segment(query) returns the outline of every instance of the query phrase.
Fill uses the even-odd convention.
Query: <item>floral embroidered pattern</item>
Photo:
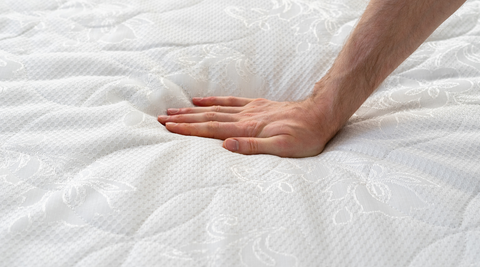
[[[65,3],[58,2],[55,11],[38,11],[15,13],[9,14],[8,18],[19,22],[21,29],[33,26],[37,30],[44,30],[52,26],[60,20],[70,28],[70,32],[74,34],[76,41],[68,41],[63,44],[68,46],[77,45],[82,42],[120,43],[124,41],[136,39],[135,28],[147,24],[153,24],[150,20],[139,17],[140,11],[136,6],[119,3],[114,3],[96,4],[86,1],[69,1]]]
[[[295,256],[274,251],[269,245],[269,237],[284,229],[275,229],[255,230],[247,232],[233,232],[223,229],[230,229],[239,223],[237,217],[223,215],[213,219],[207,226],[206,230],[208,234],[213,240],[202,243],[193,243],[177,249],[173,249],[163,255],[169,257],[183,259],[190,259],[198,261],[202,259],[208,263],[208,266],[216,266],[215,262],[218,254],[233,245],[238,248],[242,263],[247,266],[273,266],[277,267],[284,266],[297,266],[298,259]]]
[[[272,26],[268,23],[271,18],[275,18],[292,23],[291,29],[295,30],[295,35],[303,36],[302,40],[297,46],[297,51],[300,52],[308,51],[313,43],[323,42],[327,42],[336,34],[340,28],[340,23],[345,23],[349,21],[339,21],[340,18],[344,18],[341,14],[349,9],[343,4],[332,1],[310,2],[306,2],[295,0],[273,0],[271,9],[255,8],[248,9],[244,7],[232,6],[225,9],[225,12],[232,17],[240,20],[244,23],[246,27],[259,27],[265,31],[270,30]]]
[[[415,191],[417,187],[438,187],[435,184],[421,177],[408,173],[390,172],[383,166],[360,160],[353,159],[342,164],[330,162],[329,166],[320,162],[299,163],[301,161],[291,161],[292,168],[279,167],[272,169],[259,169],[243,166],[232,167],[232,171],[239,179],[256,186],[262,192],[266,192],[275,188],[286,193],[294,193],[295,189],[288,180],[301,178],[310,183],[316,183],[322,180],[332,180],[325,191],[329,195],[329,201],[348,202],[352,201],[360,208],[359,213],[364,214],[378,212],[391,217],[406,217],[415,209],[422,209],[428,207],[428,203]],[[353,212],[351,208],[345,206],[333,214],[334,223],[339,224],[349,223],[353,218]],[[345,169],[345,164],[352,167]]]
[[[365,167],[366,162],[358,161],[354,161],[350,162],[362,168],[362,171],[357,171],[353,169],[348,170],[344,175],[348,174],[353,174],[356,179],[349,178],[343,179],[341,178],[331,184],[326,190],[330,195],[329,200],[332,201],[344,200],[348,197],[361,207],[360,213],[367,213],[378,212],[393,217],[402,217],[410,215],[412,210],[426,208],[429,204],[416,193],[415,188],[422,186],[434,187],[438,186],[421,177],[406,173],[396,172],[388,172],[382,165],[375,164],[369,169]],[[346,206],[338,211],[334,216],[334,222],[340,224],[349,222],[352,218],[352,213]]]
[[[59,9],[59,16],[74,21],[71,27],[71,31],[80,34],[80,37],[76,37],[78,42],[87,42],[120,43],[124,41],[137,39],[134,28],[147,24],[152,24],[151,21],[137,16],[140,12],[133,6],[120,3],[116,4],[100,4],[94,6],[90,3],[78,2],[63,4]],[[66,43],[66,45],[71,45],[75,43]]]
[[[480,53],[478,45],[474,44],[470,44],[457,51],[456,56],[459,62],[460,62],[477,70],[480,71]]]
[[[92,164],[86,169],[77,172],[76,168],[71,169],[65,166],[72,164],[72,159],[55,156],[31,155],[3,149],[2,158],[0,166],[0,179],[4,182],[18,186],[22,183],[28,185],[29,189],[21,195],[20,209],[24,215],[15,220],[10,227],[11,232],[24,231],[35,221],[52,222],[60,221],[72,226],[80,226],[85,224],[96,216],[102,216],[115,211],[110,200],[110,194],[115,192],[134,191],[134,187],[126,183],[103,178],[95,175],[94,169],[105,167],[102,163],[96,162]],[[40,136],[17,143],[19,147],[33,145],[42,141],[44,137]],[[85,162],[78,162],[79,166]],[[38,184],[39,179],[42,183]]]
[[[261,96],[266,87],[264,78],[259,75],[255,67],[246,55],[227,47],[219,45],[205,45],[201,50],[196,53],[189,53],[186,55],[179,56],[178,61],[184,68],[181,72],[167,75],[166,78],[175,83],[185,88],[190,92],[191,96],[211,95],[214,91],[216,95],[235,95],[241,90],[242,96],[254,98]],[[218,83],[212,82],[211,75],[219,76]],[[206,93],[204,88],[207,88]]]
[[[440,68],[432,71],[425,69],[416,69],[402,75],[391,78],[389,82],[399,89],[385,92],[378,96],[374,96],[367,100],[354,114],[362,119],[369,119],[374,118],[378,123],[380,129],[385,133],[392,134],[402,122],[408,121],[414,118],[419,118],[434,117],[434,114],[438,108],[448,105],[461,105],[466,101],[459,101],[465,98],[464,94],[473,88],[473,82],[469,80],[455,78],[459,73],[454,69]],[[434,79],[439,76],[445,78],[441,79]],[[403,112],[397,112],[400,108]],[[390,116],[382,116],[387,114]]]
[[[279,167],[274,169],[260,168],[261,169],[244,166],[233,166],[231,169],[235,176],[241,180],[254,185],[259,188],[261,192],[266,192],[271,189],[276,188],[286,193],[293,193],[295,190],[288,180],[294,176],[303,178],[306,182],[316,183],[332,174],[331,169],[323,164],[319,163],[302,163],[291,161],[289,166]]]
[[[400,84],[407,88],[392,92],[391,96],[392,100],[399,102],[407,102],[415,100],[419,102],[420,106],[424,108],[434,108],[444,106],[449,100],[456,101],[452,96],[456,93],[461,93],[471,89],[472,83],[467,80],[461,80],[453,78],[458,77],[458,73],[455,69],[441,68],[435,70],[417,69],[412,71],[407,74],[409,78],[400,78]],[[449,80],[438,79],[438,77],[442,77]]]

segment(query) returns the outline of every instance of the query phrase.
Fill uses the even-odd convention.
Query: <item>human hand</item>
[[[175,109],[167,109],[167,116],[158,116],[158,121],[164,125],[168,130],[174,133],[220,139],[224,140],[223,147],[233,152],[244,154],[270,154],[285,157],[304,157],[317,155],[323,150],[327,142],[333,137],[343,124],[337,120],[332,112],[328,100],[323,103],[314,102],[311,98],[298,102],[279,102],[262,99],[252,99],[236,97],[207,97],[203,98],[193,98],[191,102],[198,107]]]

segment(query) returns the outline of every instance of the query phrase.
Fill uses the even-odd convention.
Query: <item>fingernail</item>
[[[164,120],[168,118],[169,117],[164,115],[160,115],[159,114],[158,119],[160,119]]]
[[[178,123],[171,122],[167,122],[166,125],[172,126],[176,126],[177,124]]]
[[[228,150],[233,152],[238,151],[239,147],[239,145],[238,141],[237,141],[233,139],[228,139],[225,141],[225,145]]]
[[[166,111],[170,114],[175,114],[179,112],[179,109],[173,108],[169,109]]]
[[[194,97],[193,96],[192,101],[199,101],[203,98],[199,97]]]

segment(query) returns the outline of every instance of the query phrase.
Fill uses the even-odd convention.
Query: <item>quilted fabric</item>
[[[174,135],[156,121],[156,115],[165,114],[167,108],[191,106],[190,98],[195,96],[226,95],[267,98],[274,100],[297,100],[306,97],[329,67],[367,4],[360,0],[320,1],[294,0],[164,0],[160,1],[94,0],[2,0],[0,8],[0,266],[480,266],[480,1],[470,0],[450,18],[379,87],[319,156],[301,159],[289,159],[266,155],[247,156],[231,153],[221,147],[221,140]]]

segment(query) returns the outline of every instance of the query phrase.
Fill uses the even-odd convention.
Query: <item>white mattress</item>
[[[225,95],[268,98],[274,100],[297,100],[306,97],[331,64],[366,5],[367,1],[233,0],[151,0],[133,1],[1,0],[0,8],[0,266],[480,266],[480,1],[470,0],[448,20],[407,60],[372,95],[319,156],[301,159],[290,159],[267,155],[244,156],[226,151],[218,140],[172,134],[155,119],[168,108],[190,106],[190,98],[196,96]]]

